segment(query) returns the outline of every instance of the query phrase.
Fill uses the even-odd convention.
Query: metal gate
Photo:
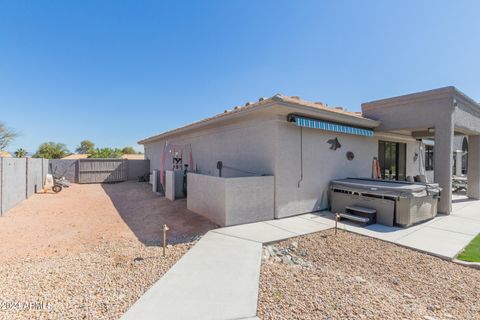
[[[117,182],[126,181],[128,178],[128,161],[125,159],[78,159],[78,179],[79,183],[100,183]]]

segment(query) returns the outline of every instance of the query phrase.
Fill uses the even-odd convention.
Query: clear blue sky
[[[90,139],[100,147],[132,145],[141,150],[136,144],[139,139],[221,112],[225,109],[280,92],[287,95],[298,95],[302,98],[359,110],[361,102],[453,84],[476,100],[480,100],[480,1],[224,1],[26,1],[0,0],[0,120],[22,134],[8,150],[23,147],[32,152],[44,141],[65,142],[72,151],[81,139]]]

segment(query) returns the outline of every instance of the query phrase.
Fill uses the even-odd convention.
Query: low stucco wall
[[[174,200],[180,198],[184,198],[185,196],[183,190],[183,172],[178,170],[173,171],[169,170],[165,170],[165,197],[170,200]]]
[[[224,178],[198,174],[188,173],[188,187],[187,205],[188,209],[201,215],[221,226],[228,226],[274,219],[274,176],[268,176],[240,177],[234,178]]]

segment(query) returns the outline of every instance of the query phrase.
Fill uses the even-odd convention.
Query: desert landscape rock
[[[296,238],[265,246],[261,271],[258,310],[258,315],[261,320],[276,319],[453,319],[480,319],[480,271],[466,267],[389,243],[343,231],[335,235],[332,229],[322,232]],[[300,257],[304,262],[297,264],[292,261]],[[290,259],[277,258],[290,255]]]

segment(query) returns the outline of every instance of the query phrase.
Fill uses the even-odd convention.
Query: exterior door
[[[402,181],[406,180],[406,144],[388,141],[379,141],[379,159],[381,170],[382,175],[382,179],[389,180],[397,180]]]

